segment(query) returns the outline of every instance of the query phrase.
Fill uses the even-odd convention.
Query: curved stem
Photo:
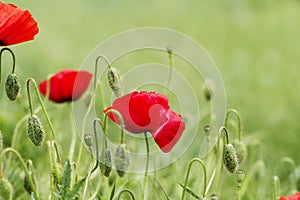
[[[238,141],[240,142],[242,139],[242,128],[241,117],[237,110],[235,109],[229,109],[226,114],[224,126],[227,127],[228,127],[228,120],[230,113],[234,114],[236,116],[238,123]]]
[[[226,144],[230,143],[229,142],[229,135],[226,127],[224,126],[222,126],[219,131],[221,137],[222,133],[225,133]]]
[[[150,153],[149,143],[147,135],[147,132],[144,132],[145,141],[146,145],[146,153],[147,153],[145,170],[144,175],[143,183],[142,192],[142,199],[144,200],[145,194],[146,185],[147,181],[148,172],[149,164],[149,151]]]
[[[97,127],[97,121],[99,125],[103,128],[102,122],[99,118],[95,118],[93,122],[94,132],[95,141],[96,149],[96,166],[95,164],[93,171],[92,169],[92,173],[96,170],[99,164],[99,148],[98,141],[97,130],[96,125]]]
[[[98,63],[100,59],[102,59],[107,63],[109,70],[111,67],[111,66],[109,62],[107,57],[103,55],[101,55],[97,57],[95,62],[94,75],[95,76],[94,79],[94,91],[96,90],[97,80],[97,79]]]
[[[3,150],[0,155],[0,178],[2,178],[3,177],[2,168],[3,159],[6,153],[13,153],[18,159],[21,164],[21,166],[23,169],[27,178],[28,178],[29,184],[32,189],[33,192],[37,199],[39,199],[37,191],[29,172],[24,161],[21,156],[15,149],[11,148],[7,148]]]
[[[40,95],[37,85],[34,79],[33,78],[29,78],[27,81],[27,93],[28,97],[29,107],[31,114],[32,115],[33,115],[33,111],[31,98],[30,91],[30,83],[32,83],[34,87],[34,91],[35,91],[37,98],[38,96],[39,103],[42,109],[42,111],[45,117],[51,131],[54,142],[54,146],[56,151],[58,162],[61,163],[61,159],[59,153],[56,140],[56,136],[55,131],[49,116],[47,112],[43,102]]]
[[[106,137],[107,135],[107,122],[108,114],[111,113],[116,114],[118,116],[121,126],[121,138],[120,143],[123,144],[124,142],[124,121],[122,116],[120,112],[114,109],[111,109],[109,110],[105,113],[103,125],[103,132],[105,135]]]
[[[187,171],[185,180],[182,194],[181,200],[184,200],[185,192],[186,192],[187,184],[189,177],[189,173],[190,175],[191,168],[193,164],[194,163],[196,162],[200,164],[203,170],[204,176],[204,177],[203,181],[204,185],[202,196],[203,200],[205,198],[206,186],[206,180],[207,175],[205,163],[200,159],[199,158],[195,158],[193,159],[189,162],[188,169]]]
[[[167,47],[168,58],[169,66],[169,73],[166,87],[169,88],[172,77],[173,65],[172,55],[172,51],[171,47]]]
[[[12,50],[6,47],[4,48],[2,48],[0,52],[0,82],[1,84],[2,69],[2,55],[4,51],[6,51],[10,52],[10,53],[12,56],[13,61],[12,66],[12,73],[16,72],[15,71],[15,65],[16,61],[15,56]]]
[[[277,200],[279,198],[280,194],[280,181],[278,177],[276,176],[275,175],[273,179],[274,181],[274,194],[273,192],[274,196],[274,200]]]
[[[124,189],[119,193],[118,198],[118,200],[120,200],[121,195],[126,192],[127,193],[129,194],[132,200],[135,200],[134,194],[129,190],[128,189]]]

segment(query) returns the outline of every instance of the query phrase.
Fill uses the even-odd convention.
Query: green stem
[[[53,177],[53,154],[51,145],[50,141],[47,141],[46,143],[48,151],[48,153],[50,164],[50,172],[49,170],[50,178],[50,198],[51,200],[54,199],[54,186],[53,182],[54,184]]]
[[[96,151],[96,166],[95,164],[93,171],[92,169],[92,173],[96,170],[99,164],[99,148],[98,141],[97,130],[96,126],[97,128],[97,121],[99,125],[103,128],[102,122],[99,118],[95,118],[93,122],[94,134],[95,139]]]
[[[240,200],[240,196],[241,186],[240,184],[237,185],[236,198],[234,199],[239,200]]]
[[[185,178],[186,176],[185,180],[182,194],[181,200],[184,200],[186,190],[189,177],[189,175],[191,170],[192,164],[196,162],[200,164],[203,170],[204,176],[203,182],[204,186],[202,194],[202,198],[204,199],[206,195],[205,192],[206,192],[206,188],[207,184],[206,186],[207,175],[205,163],[200,159],[199,158],[196,158],[192,159],[189,163],[187,172]]]
[[[121,126],[121,135],[120,144],[123,144],[124,142],[124,121],[122,116],[120,112],[114,109],[111,109],[109,110],[105,113],[103,125],[103,132],[105,135],[106,137],[107,135],[107,122],[108,114],[111,113],[116,114],[118,116]]]
[[[38,98],[40,106],[41,106],[42,110],[43,113],[50,128],[54,142],[54,146],[56,151],[58,162],[61,163],[61,159],[59,153],[56,140],[56,136],[55,131],[49,116],[47,112],[43,102],[40,95],[37,85],[34,79],[33,78],[29,78],[27,81],[27,91],[29,106],[30,112],[32,116],[33,114],[33,109],[30,92],[30,82],[33,84],[34,88],[34,90]]]
[[[15,65],[16,61],[15,56],[12,50],[6,47],[4,48],[2,48],[0,52],[0,82],[1,84],[2,69],[2,55],[4,51],[6,51],[10,52],[10,53],[12,56],[13,61],[12,66],[12,73],[16,72],[15,71]]]
[[[224,126],[227,128],[228,126],[228,120],[230,113],[234,114],[236,116],[238,123],[238,141],[241,142],[242,138],[242,126],[241,117],[237,110],[233,109],[229,109],[226,114]]]
[[[169,88],[172,77],[173,65],[172,55],[172,51],[171,47],[168,47],[167,50],[168,55],[169,69],[169,73],[166,87]]]
[[[150,153],[149,143],[147,135],[147,132],[144,132],[145,141],[146,145],[146,153],[147,151],[146,164],[145,169],[143,182],[142,193],[142,199],[144,200],[145,198],[145,193],[147,178],[148,174],[149,162],[149,151]]]
[[[70,146],[69,155],[69,159],[71,163],[73,160],[74,153],[75,149],[76,141],[76,134],[75,127],[72,115],[71,108],[70,106],[69,117],[71,126],[72,134],[72,138]]]
[[[33,192],[37,199],[39,199],[37,191],[29,172],[24,161],[21,156],[15,149],[11,148],[7,148],[3,150],[0,155],[0,178],[2,178],[3,177],[2,168],[3,159],[6,153],[13,153],[18,159],[21,164],[21,166],[23,169],[27,178],[28,178],[29,184],[32,189]]]
[[[280,181],[278,177],[276,176],[275,175],[273,181],[274,179],[274,200],[278,200],[278,199],[280,195]]]
[[[134,194],[129,190],[128,189],[124,189],[119,193],[118,198],[118,200],[120,200],[121,195],[126,192],[127,193],[129,194],[132,200],[135,200]]]

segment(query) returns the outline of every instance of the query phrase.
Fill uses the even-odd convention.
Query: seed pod
[[[84,137],[85,144],[89,147],[91,147],[93,144],[93,136],[90,134],[85,134]]]
[[[232,144],[227,144],[226,146],[225,144],[223,155],[223,162],[225,166],[228,171],[228,172],[233,173],[235,172],[238,166],[238,162],[237,158],[236,151]]]
[[[19,93],[20,87],[19,81],[18,80],[18,76],[14,73],[10,74],[9,74],[6,80],[5,85],[5,89],[7,97],[12,101],[15,101]]]
[[[248,154],[247,152],[247,148],[245,144],[242,142],[237,141],[233,142],[233,145],[236,151],[237,156],[238,160],[239,165],[240,164],[246,159]]]
[[[125,144],[121,144],[117,146],[115,157],[115,163],[117,172],[120,177],[123,177],[126,173],[127,170],[129,166],[130,161],[128,152]]]
[[[13,196],[13,188],[10,182],[6,179],[2,178],[1,180],[0,178],[0,199],[7,200],[11,200]]]
[[[109,85],[117,97],[119,97],[121,94],[122,78],[120,74],[117,70],[116,68],[110,68],[108,71],[108,79]]]
[[[44,139],[44,130],[42,125],[38,117],[39,116],[33,115],[29,117],[28,122],[28,126],[27,135],[30,140],[31,140],[34,145],[39,146],[41,145]]]
[[[100,157],[100,168],[101,172],[105,175],[103,176],[109,177],[110,173],[112,169],[111,154],[109,150],[107,149],[103,151],[102,152],[102,153]]]

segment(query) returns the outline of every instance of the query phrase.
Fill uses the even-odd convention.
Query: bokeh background
[[[112,35],[129,29],[152,26],[172,29],[183,33],[193,38],[205,48],[217,65],[223,78],[227,96],[227,107],[237,109],[242,116],[245,138],[249,140],[260,139],[265,144],[267,157],[266,162],[271,171],[274,164],[283,156],[288,156],[292,158],[299,164],[300,160],[299,148],[300,136],[300,125],[299,121],[300,113],[300,86],[299,82],[300,46],[299,38],[300,34],[300,1],[294,0],[243,0],[224,0],[220,1],[188,0],[184,1],[176,0],[154,0],[150,1],[142,0],[125,1],[117,0],[108,1],[98,0],[64,0],[38,1],[33,0],[29,1],[3,1],[7,3],[13,3],[24,9],[29,9],[39,25],[40,32],[34,41],[12,47],[17,56],[17,72],[23,81],[28,77],[34,77],[38,82],[50,74],[67,67],[77,69],[95,46]],[[7,107],[8,103],[2,92],[1,97],[0,128],[5,132],[10,132],[15,126],[14,122],[19,120],[18,110],[13,107]],[[5,145],[9,145],[10,136],[6,134]],[[4,75],[11,69],[4,69]],[[26,112],[26,106],[24,110],[19,112]]]

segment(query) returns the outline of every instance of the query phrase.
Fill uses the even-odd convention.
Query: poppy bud
[[[203,92],[205,97],[207,101],[210,101],[212,97],[213,93],[214,86],[211,80],[209,78],[203,85]]]
[[[129,159],[129,155],[127,151],[126,145],[125,144],[121,144],[117,146],[115,157],[115,163],[117,172],[120,177],[123,177],[125,174],[129,166],[130,161]]]
[[[102,153],[100,157],[100,168],[101,172],[105,175],[103,176],[109,177],[110,173],[112,169],[111,154],[109,150],[107,149],[103,151],[102,152]]]
[[[216,194],[212,194],[211,196],[211,200],[218,200],[218,196]]]
[[[13,195],[13,188],[10,182],[6,179],[2,179],[4,178],[0,179],[0,199],[11,200]]]
[[[91,147],[93,144],[93,136],[90,134],[85,134],[84,137],[85,144],[89,147]]]
[[[18,76],[14,73],[10,74],[9,74],[6,80],[5,85],[5,89],[7,97],[12,101],[15,101],[19,93],[20,87],[18,79]]]
[[[236,151],[232,144],[227,144],[226,146],[225,144],[223,155],[223,162],[225,166],[228,171],[228,172],[233,173],[236,171],[238,165],[237,154],[236,156]]]
[[[28,179],[27,176],[25,176],[23,181],[23,185],[26,191],[31,195],[32,191],[33,193],[32,187],[31,187]],[[31,176],[31,173],[30,174]]]
[[[247,158],[247,149],[246,145],[242,142],[236,141],[237,142],[233,142],[233,145],[236,151],[237,156],[238,160],[239,165],[241,162]]]
[[[114,183],[116,179],[116,176],[114,172],[112,172],[108,179],[108,182],[109,186],[113,186]]]
[[[236,172],[236,179],[238,184],[240,184],[244,181],[245,175],[245,171],[243,170],[236,170],[235,174]]]
[[[42,125],[38,117],[39,116],[33,115],[28,118],[28,126],[27,135],[30,140],[31,140],[34,145],[39,146],[42,144],[44,137],[44,130]]]
[[[119,97],[121,94],[122,79],[120,74],[117,70],[116,68],[110,68],[108,71],[108,79],[109,85],[117,97]]]

